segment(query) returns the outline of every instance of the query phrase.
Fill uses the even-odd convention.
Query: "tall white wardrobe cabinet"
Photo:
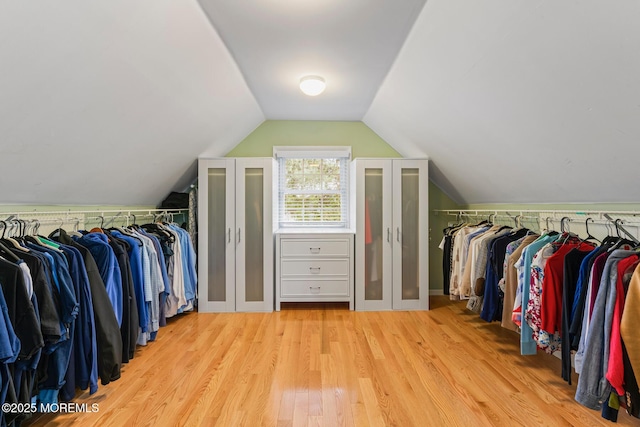
[[[273,261],[272,180],[273,158],[223,158],[219,159],[198,159],[198,249],[199,312],[274,311]]]
[[[358,158],[352,162],[352,203],[355,207],[352,221],[356,227],[355,250],[355,310],[427,310],[429,306],[428,271],[428,159],[364,159]]]

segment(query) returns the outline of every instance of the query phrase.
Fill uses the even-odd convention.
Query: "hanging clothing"
[[[538,235],[532,234],[526,236],[511,243],[507,248],[505,252],[504,271],[504,293],[501,322],[501,326],[506,329],[518,331],[522,324],[520,306],[514,310],[516,304],[518,284],[518,276],[519,272],[516,268],[516,264],[520,259],[525,248],[538,239]]]
[[[571,373],[572,369],[571,362],[571,350],[577,350],[577,345],[574,349],[572,345],[573,338],[569,330],[571,321],[572,307],[575,295],[577,291],[577,285],[580,280],[580,276],[583,263],[597,248],[589,252],[583,251],[576,248],[571,251],[566,255],[564,263],[564,276],[562,290],[561,336],[562,336],[561,350],[562,370],[561,375],[564,380],[571,384]]]
[[[542,332],[548,336],[553,336],[560,340],[562,335],[560,335],[562,320],[562,297],[565,269],[567,266],[573,270],[577,270],[583,257],[593,250],[594,246],[585,242],[578,243],[565,243],[560,246],[553,255],[549,258],[545,267],[545,278],[542,284],[543,290],[541,297],[540,328]],[[567,265],[565,262],[567,255],[574,251],[579,251],[578,260]],[[561,349],[556,347],[547,351],[552,352]],[[572,256],[568,259],[572,261],[574,257]]]
[[[481,316],[484,320],[489,321],[499,320],[503,317],[504,294],[502,282],[504,281],[505,269],[504,264],[511,245],[520,239],[527,233],[527,229],[517,229],[496,239],[492,242],[487,264],[484,302]]]
[[[456,233],[452,253],[453,259],[451,276],[450,281],[450,299],[455,300],[460,299],[460,287],[467,258],[468,246],[467,236],[481,229],[481,227],[463,227]]]
[[[621,260],[634,254],[632,251],[618,249],[613,251],[607,260],[595,299],[592,316],[593,327],[589,329],[582,352],[583,358],[583,364],[578,382],[575,399],[583,405],[593,409],[600,409],[603,402],[608,398],[610,387],[605,378],[608,369],[609,355],[609,344],[611,337],[611,327],[617,289],[616,285],[617,265]],[[580,347],[576,356],[576,366],[578,363],[578,357],[581,353]]]
[[[120,378],[122,362],[122,340],[119,326],[97,264],[89,249],[83,246],[74,240],[63,230],[58,229],[55,233],[57,233],[55,239],[60,242],[76,248],[81,254],[84,261],[90,288],[95,321],[98,373],[102,384],[105,385]]]
[[[101,277],[106,287],[109,298],[119,326],[122,325],[123,308],[122,297],[123,288],[121,271],[115,254],[109,244],[107,235],[101,233],[89,233],[78,239],[78,242],[89,249],[95,260],[98,266]]]
[[[628,356],[629,362],[636,375],[640,375],[640,340],[638,340],[638,325],[640,325],[640,266],[637,266],[630,281],[625,301],[623,314],[621,318],[620,331]]]
[[[626,292],[633,274],[640,262],[638,255],[633,255],[618,262],[618,268],[616,284],[616,295],[611,330],[610,348],[608,366],[606,378],[619,396],[625,396],[624,379],[624,368],[621,323],[626,297]],[[632,310],[631,306],[627,307]]]
[[[518,292],[521,298],[516,297],[514,304],[513,313],[521,312],[524,318],[524,313],[528,307],[531,290],[532,268],[532,261],[537,252],[546,245],[557,240],[560,236],[547,234],[537,239],[524,249],[521,256],[522,260],[517,262],[521,267],[518,276]],[[534,332],[529,323],[523,319],[521,326],[521,333],[520,337],[521,343],[521,355],[531,355],[536,354],[537,344],[533,337]]]

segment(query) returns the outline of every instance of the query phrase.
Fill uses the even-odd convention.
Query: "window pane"
[[[348,180],[349,164],[347,158],[304,158],[294,159],[289,158],[281,160],[281,171],[280,182],[282,186],[279,191],[281,212],[280,217],[281,224],[287,223],[294,226],[298,224],[328,223],[338,225],[347,225],[344,215],[347,209],[348,197]]]
[[[340,176],[339,174],[337,175],[329,175],[324,177],[324,189],[327,190],[339,190],[340,188]]]
[[[326,174],[335,174],[339,175],[340,173],[340,164],[339,159],[324,159],[323,166],[323,173]]]
[[[322,175],[316,174],[305,174],[304,177],[304,184],[303,188],[306,190],[321,190],[322,188]]]
[[[304,162],[304,173],[307,174],[319,174],[320,172],[322,159],[305,159]]]
[[[303,166],[303,159],[287,159],[285,163],[286,163],[286,171],[287,175],[292,174],[301,174],[303,169],[302,164]]]
[[[291,174],[287,176],[286,181],[286,188],[289,189],[297,190],[301,190],[304,188],[303,185],[303,177],[300,175],[295,175]]]

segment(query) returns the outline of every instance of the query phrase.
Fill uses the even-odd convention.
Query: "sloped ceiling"
[[[181,188],[192,176],[196,157],[202,153],[223,155],[262,122],[264,117],[231,56],[195,0],[111,0],[46,2],[31,0],[1,2],[0,11],[0,138],[2,169],[0,176],[0,203],[37,204],[157,204],[173,188]]]
[[[432,180],[460,203],[519,202],[631,202],[640,200],[640,186],[635,184],[640,148],[640,2],[630,0],[614,1],[497,1],[429,0],[423,9],[397,59],[363,121],[405,156],[428,155],[431,159]]]
[[[268,120],[325,120],[360,121],[367,110],[425,2],[425,0],[245,0],[199,0],[212,23],[233,55]],[[327,88],[321,96],[310,98],[297,89],[300,78],[309,74],[322,76],[327,81]]]
[[[172,189],[182,189],[195,175],[196,157],[225,155],[265,119],[361,120],[404,156],[429,156],[431,179],[459,203],[522,202],[638,202],[640,189],[634,182],[640,150],[640,3],[635,0],[483,0],[344,1],[340,0],[110,0],[49,2],[22,0],[0,4],[0,160],[0,204],[156,204]],[[306,98],[294,87],[300,73],[324,73],[333,83],[321,97]]]

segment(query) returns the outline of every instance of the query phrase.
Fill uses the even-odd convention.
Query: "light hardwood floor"
[[[577,380],[574,376],[571,387],[560,378],[560,359],[544,354],[525,357],[519,355],[518,336],[495,323],[489,324],[464,308],[464,303],[449,301],[447,297],[432,297],[430,312],[351,312],[342,305],[290,306],[277,313],[259,314],[185,314],[170,320],[168,326],[161,329],[157,341],[137,350],[135,359],[124,367],[121,379],[107,386],[101,386],[95,395],[80,394],[77,403],[99,403],[99,412],[39,416],[27,425],[130,426],[376,426],[565,426],[586,426],[611,425],[595,411],[583,407],[573,400]],[[621,411],[617,425],[639,425],[640,421]]]

